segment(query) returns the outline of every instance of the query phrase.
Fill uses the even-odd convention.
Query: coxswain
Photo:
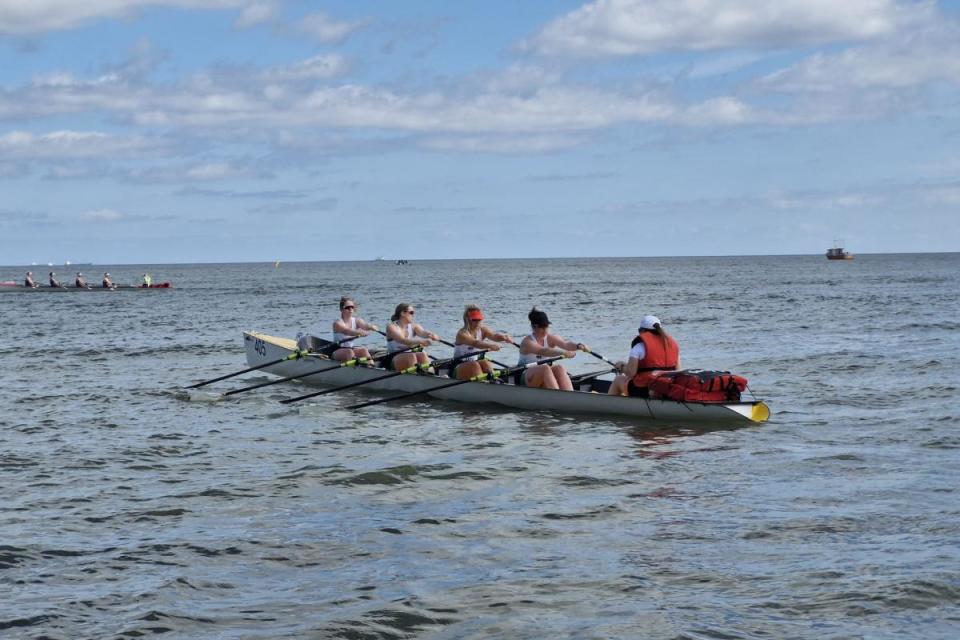
[[[428,331],[414,321],[415,311],[414,307],[407,303],[399,303],[396,308],[391,320],[386,329],[387,346],[388,354],[383,363],[384,368],[392,368],[399,371],[417,365],[426,365],[429,361],[427,354],[421,351],[417,352],[404,351],[411,348],[430,346],[433,341],[440,341],[440,337],[436,334]]]
[[[637,336],[632,341],[628,361],[617,363],[622,373],[615,378],[608,391],[609,395],[619,395],[645,398],[649,397],[649,385],[659,371],[681,369],[678,343],[663,328],[660,320],[656,316],[647,315],[642,318]]]
[[[590,350],[586,344],[566,340],[560,336],[549,332],[550,322],[546,313],[534,307],[527,315],[531,325],[531,333],[523,339],[520,345],[520,355],[517,366],[529,365],[542,359],[557,356],[574,357],[577,350],[586,352]],[[548,363],[528,367],[515,373],[514,378],[515,384],[529,387],[550,389],[573,390],[572,382],[564,367],[557,363]]]
[[[462,380],[473,378],[480,375],[493,372],[493,365],[490,361],[471,354],[481,350],[494,351],[499,351],[501,346],[497,343],[513,343],[510,334],[495,332],[483,323],[484,315],[480,307],[474,304],[467,304],[463,313],[463,325],[456,335],[454,350],[455,368],[452,377]]]
[[[55,278],[55,274],[52,270],[49,274],[49,286],[53,288],[61,288],[64,286]]]
[[[75,279],[75,288],[89,289],[90,288],[83,276],[82,272],[77,272]]]
[[[148,273],[144,273],[143,275],[142,282],[142,286],[145,287],[150,287],[152,284],[152,278]]]
[[[37,288],[40,286],[33,280],[33,273],[28,271],[26,274],[24,281],[24,287],[29,288]]]
[[[112,282],[110,274],[107,272],[105,272],[102,281],[102,288],[109,288],[113,289],[116,285]]]

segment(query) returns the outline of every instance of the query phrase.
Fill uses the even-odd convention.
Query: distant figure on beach
[[[90,288],[83,275],[81,272],[77,272],[75,279],[75,288],[81,288],[86,289]]]
[[[108,272],[104,274],[102,281],[102,288],[115,288],[115,284],[112,282],[110,274]]]
[[[148,273],[144,273],[143,275],[142,282],[142,286],[146,287],[150,287],[152,284],[152,278]]]
[[[24,287],[31,288],[37,288],[40,286],[33,280],[33,273],[28,271],[26,274],[24,281]]]
[[[62,288],[63,286],[60,281],[55,278],[55,272],[51,271],[49,274],[49,286],[53,288]]]
[[[608,391],[609,395],[616,395],[648,398],[649,394],[649,385],[659,371],[680,369],[679,347],[674,339],[663,328],[659,319],[651,314],[642,318],[637,336],[632,341],[628,361],[617,363],[622,373],[616,376]]]

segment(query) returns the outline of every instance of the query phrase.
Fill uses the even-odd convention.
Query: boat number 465
[[[258,353],[261,357],[265,357],[266,353],[266,347],[264,341],[260,339],[255,339],[254,349],[256,353]]]

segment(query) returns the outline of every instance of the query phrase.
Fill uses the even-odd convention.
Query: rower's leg
[[[536,388],[555,389],[560,388],[551,368],[547,365],[539,365],[527,370],[526,374],[527,378],[527,386]]]
[[[418,361],[414,353],[401,353],[394,356],[392,363],[394,370],[399,371],[416,365]]]
[[[617,395],[624,396],[628,395],[627,390],[627,385],[628,379],[624,374],[620,374],[615,377],[608,390],[608,395]]]
[[[459,364],[456,369],[456,379],[461,380],[466,380],[481,375],[482,371],[481,366],[478,362],[472,361],[468,361]]]
[[[572,382],[568,374],[562,365],[553,365],[551,369],[556,380],[559,389],[569,391],[573,390]]]
[[[332,355],[333,359],[340,362],[343,362],[354,359],[354,351],[349,348],[340,348],[335,351]]]

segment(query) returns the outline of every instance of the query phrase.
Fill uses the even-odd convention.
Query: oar
[[[453,362],[465,359],[461,357],[459,358],[451,358],[443,360],[436,360],[432,362],[423,364],[417,364],[407,368],[374,378],[326,389],[297,397],[285,399],[279,402],[287,404],[323,395],[356,387],[405,374],[413,374],[421,372],[435,366]]]
[[[362,403],[346,407],[350,410],[353,410],[401,399],[407,398],[456,386],[470,382],[483,381],[491,381],[502,376],[507,376],[530,367],[548,363],[564,358],[567,356],[561,355],[510,368],[498,370],[490,373],[485,373],[463,380],[461,380],[421,390],[390,397]]]
[[[298,350],[282,358],[236,372],[184,387],[188,389],[198,388],[203,386],[247,373],[286,361],[299,359],[310,354],[305,350],[302,351]]]
[[[619,372],[621,368],[617,364],[609,360],[603,356],[596,352],[588,349],[587,353],[611,365],[613,369]]]
[[[380,357],[361,358],[357,358],[340,363],[334,366],[328,367],[304,374],[297,374],[234,390],[224,393],[223,397],[236,394],[296,379],[302,379],[325,372],[369,362],[375,362],[386,356],[378,356]],[[393,352],[396,354],[419,349],[419,347],[413,347]],[[345,340],[340,343],[348,341],[349,340]]]
[[[302,379],[322,373],[342,368],[355,366],[374,361],[376,358],[367,358],[357,358],[339,363],[338,365],[328,367],[304,374],[298,374],[277,379],[233,390],[223,393],[224,397],[261,388],[272,385],[290,381],[296,379]]]

